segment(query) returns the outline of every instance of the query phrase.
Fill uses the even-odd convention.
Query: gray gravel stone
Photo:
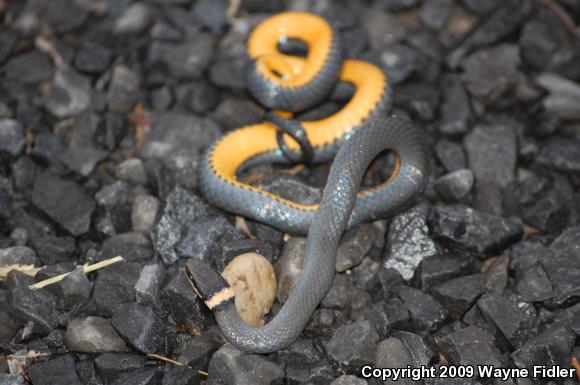
[[[434,184],[434,188],[443,200],[447,202],[458,202],[467,196],[471,190],[474,184],[474,176],[472,171],[468,169],[461,169],[449,173],[437,179]]]
[[[182,43],[165,43],[155,42],[150,46],[149,55],[149,60],[166,68],[169,75],[175,78],[180,79],[184,78],[189,79],[196,79],[200,78],[212,60],[213,54],[213,46],[211,36],[207,34],[200,34],[192,40]]]
[[[15,246],[7,248],[0,249],[0,266],[19,265],[35,265],[37,258],[37,256],[34,250],[29,248],[25,246]]]
[[[76,369],[75,360],[73,354],[65,354],[57,357],[45,362],[32,363],[29,367],[29,374],[31,379],[35,385],[54,385],[58,384],[77,385],[82,385]]]
[[[150,24],[153,15],[153,11],[147,4],[139,3],[134,3],[123,10],[123,11],[117,18],[114,23],[113,28],[114,33],[119,34],[137,34],[143,32],[146,27]]]
[[[125,343],[119,336],[111,325],[109,320],[99,317],[90,316],[86,318],[72,320],[68,325],[65,335],[65,343],[67,348],[71,351],[90,354],[110,352],[121,352],[128,351]]]
[[[135,303],[125,303],[116,307],[112,315],[111,324],[123,339],[134,349],[142,353],[147,354],[153,353],[162,355],[167,354],[168,350],[167,334],[167,327],[165,321],[158,317],[152,308]]]
[[[107,95],[107,100],[109,108],[112,111],[126,114],[130,112],[137,100],[139,89],[139,77],[132,69],[124,65],[120,64],[113,67],[112,76]]]
[[[370,250],[377,234],[377,232],[372,224],[362,224],[362,225],[344,234],[339,245],[336,256],[336,272],[343,272],[361,263],[361,262]]]
[[[132,204],[131,217],[133,231],[140,231],[146,233],[150,232],[154,227],[161,204],[159,200],[155,196],[143,194],[140,194],[135,197]]]
[[[58,70],[55,73],[51,90],[45,101],[45,107],[54,115],[60,118],[63,118],[77,115],[84,111],[88,108],[91,101],[91,85],[89,79],[69,69],[70,70]]]
[[[353,374],[358,372],[362,366],[374,364],[374,355],[379,336],[369,321],[363,320],[339,327],[335,332],[332,338],[326,346],[326,351],[328,356],[339,370],[349,374]]]
[[[145,168],[141,159],[137,158],[129,158],[120,163],[115,169],[115,177],[119,179],[124,180],[136,184],[140,184],[145,185],[147,182],[147,177],[146,173]]]
[[[18,121],[11,119],[0,119],[0,153],[4,152],[10,155],[15,156],[19,155],[23,148],[25,144],[24,131],[22,125]]]
[[[303,268],[306,239],[301,237],[292,237],[285,243],[282,254],[275,264],[275,269],[277,280],[277,291],[276,296],[280,303],[285,303],[289,296],[291,291],[298,279],[301,273]]]

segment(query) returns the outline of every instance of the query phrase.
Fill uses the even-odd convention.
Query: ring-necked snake
[[[299,122],[313,151],[312,164],[334,159],[320,205],[304,205],[283,198],[238,180],[239,170],[264,162],[289,163],[288,159],[280,149],[276,125],[270,121],[239,128],[223,136],[208,149],[200,165],[200,189],[207,200],[225,210],[268,224],[291,234],[308,234],[303,271],[290,296],[279,312],[268,324],[257,328],[246,325],[235,308],[233,291],[219,274],[195,257],[187,262],[186,271],[194,289],[212,311],[224,335],[232,344],[246,351],[269,352],[278,350],[292,343],[305,327],[315,309],[331,287],[334,278],[336,250],[344,230],[362,222],[388,217],[410,206],[424,190],[429,172],[429,153],[422,130],[407,120],[384,117],[391,105],[391,88],[384,73],[374,65],[356,60],[343,60],[342,47],[337,34],[323,18],[312,14],[289,12],[268,18],[256,27],[249,38],[248,50],[252,65],[247,75],[248,88],[254,97],[268,108],[289,111],[299,111],[321,102],[333,89],[339,81],[352,84],[356,90],[349,102],[334,115],[320,120]],[[361,181],[368,166],[377,155],[387,149],[395,151],[397,160],[395,170],[387,181],[373,188],[359,191]],[[302,40],[308,47],[307,57],[292,56],[279,51],[279,46],[290,39]],[[300,145],[284,133],[289,150],[299,153]]]

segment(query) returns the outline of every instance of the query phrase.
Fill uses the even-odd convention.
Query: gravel
[[[385,368],[425,365],[492,365],[497,368],[529,368],[533,365],[570,366],[572,356],[580,356],[580,134],[580,43],[572,25],[579,25],[580,8],[574,1],[374,0],[365,3],[244,0],[232,19],[228,14],[227,0],[70,1],[69,0],[0,2],[0,271],[7,266],[27,266],[41,269],[32,277],[15,270],[0,281],[0,384],[137,385],[258,384],[375,385],[382,382],[361,377],[362,364]],[[263,121],[265,109],[247,95],[244,79],[247,35],[262,18],[287,9],[313,12],[328,18],[345,42],[346,57],[368,60],[386,71],[394,91],[392,114],[411,119],[424,128],[432,154],[432,177],[420,201],[389,219],[364,224],[345,233],[338,249],[334,284],[295,343],[273,354],[248,354],[226,344],[210,312],[192,290],[183,268],[186,258],[199,257],[221,271],[235,256],[254,251],[273,263],[278,281],[276,300],[266,322],[277,314],[303,269],[305,238],[289,236],[264,224],[235,217],[207,203],[200,194],[197,172],[202,153],[225,132]],[[279,165],[260,165],[239,175],[269,191],[306,204],[318,203],[327,177],[328,165],[285,170]],[[348,87],[341,86],[317,108],[300,113],[298,119],[316,119],[337,112],[348,99]],[[416,382],[408,379],[383,382],[466,385],[499,383],[486,378],[451,378]],[[88,274],[80,267],[119,255],[126,261]],[[572,384],[571,379],[511,379],[513,385]],[[385,181],[382,157],[368,172],[366,183]],[[38,290],[28,288],[36,282],[72,271],[63,281]],[[8,355],[27,356],[23,370],[15,370]],[[146,357],[153,352],[190,367]]]

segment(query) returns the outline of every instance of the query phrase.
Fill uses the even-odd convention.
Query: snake
[[[344,232],[362,223],[390,217],[411,206],[424,191],[430,171],[430,152],[422,129],[409,120],[387,116],[392,104],[392,88],[385,73],[374,65],[363,61],[345,58],[344,48],[337,31],[322,16],[301,12],[286,12],[267,18],[256,26],[249,36],[248,45],[249,66],[246,78],[248,90],[255,99],[274,112],[278,118],[234,129],[215,141],[203,154],[199,167],[199,187],[204,197],[212,204],[228,212],[255,220],[292,235],[307,235],[303,269],[287,300],[276,315],[265,325],[258,327],[247,325],[236,310],[234,289],[208,263],[194,257],[186,261],[185,271],[194,291],[212,312],[220,329],[228,341],[241,350],[258,353],[274,352],[288,346],[302,333],[316,308],[328,292],[333,283],[337,248]],[[262,163],[292,164],[280,146],[280,126],[285,120],[301,127],[312,150],[312,165],[333,160],[319,204],[302,204],[272,193],[237,178],[241,171]],[[293,120],[293,114],[320,104],[341,83],[349,84],[355,89],[350,99],[338,112],[319,120],[303,121]],[[387,180],[372,188],[360,189],[361,182],[370,163],[385,150],[394,151],[396,160],[394,170]],[[292,40],[303,42],[308,49],[305,57],[285,52],[280,48]],[[283,137],[289,151],[297,155],[301,150],[300,143],[284,132]]]

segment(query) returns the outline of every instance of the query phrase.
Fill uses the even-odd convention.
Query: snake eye
[[[186,275],[192,285],[193,289],[196,293],[204,302],[208,308],[213,309],[217,306],[233,298],[234,296],[233,292],[226,281],[214,270],[209,265],[197,258],[190,258],[185,266]]]

